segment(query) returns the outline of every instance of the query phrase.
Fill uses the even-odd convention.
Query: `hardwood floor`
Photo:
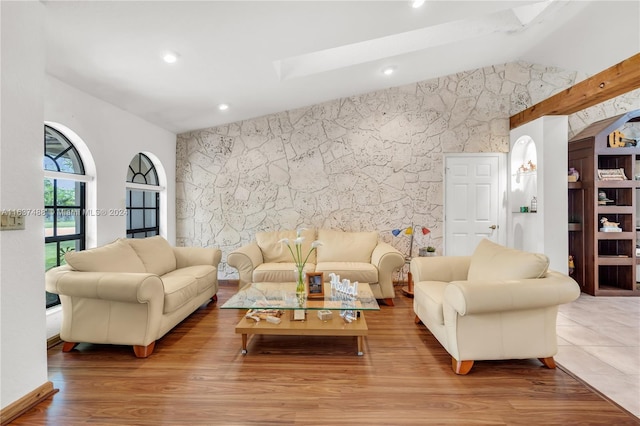
[[[460,424],[524,425],[537,424],[624,425],[640,424],[636,418],[560,369],[548,370],[537,360],[477,361],[468,376],[457,376],[452,372],[450,358],[424,326],[415,324],[411,301],[399,293],[394,307],[381,306],[381,311],[365,314],[370,330],[365,342],[365,356],[356,356],[355,337],[316,337],[256,336],[250,340],[248,356],[240,355],[241,337],[233,332],[242,312],[218,309],[235,291],[236,286],[224,285],[220,288],[218,304],[201,308],[158,342],[152,355],[145,359],[136,358],[131,347],[81,344],[71,353],[62,353],[60,344],[48,351],[49,378],[60,392],[15,420],[11,425],[314,425],[345,424],[391,425]]]

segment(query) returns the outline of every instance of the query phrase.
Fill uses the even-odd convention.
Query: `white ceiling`
[[[640,0],[612,1],[505,1],[428,1],[419,9],[412,8],[408,0],[395,1],[190,1],[120,1],[88,2],[46,1],[46,25],[47,73],[79,89],[104,100],[175,133],[219,125],[486,66],[521,60],[578,72],[581,77],[592,75],[640,52]],[[163,63],[162,54],[169,49],[180,54],[175,64]],[[395,66],[396,72],[390,77],[380,73],[385,66]],[[218,111],[220,102],[231,105],[227,111]]]

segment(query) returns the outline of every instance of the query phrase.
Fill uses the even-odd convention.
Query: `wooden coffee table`
[[[359,283],[357,297],[353,298],[334,291],[327,291],[323,299],[298,299],[295,293],[295,283],[250,283],[221,306],[221,309],[237,309],[258,310],[258,315],[262,317],[260,321],[245,317],[240,320],[235,328],[235,332],[242,335],[242,353],[247,354],[248,335],[283,335],[306,336],[354,336],[357,340],[357,355],[364,355],[364,337],[369,333],[364,315],[365,311],[380,310],[379,306],[367,283]],[[277,311],[281,313],[278,324],[267,321],[264,314],[260,314],[261,310]],[[322,320],[318,317],[318,311],[331,311],[331,319]],[[305,312],[304,320],[293,320],[294,311]]]

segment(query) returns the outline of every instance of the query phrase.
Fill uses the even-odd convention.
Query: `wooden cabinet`
[[[594,123],[570,140],[568,147],[568,166],[577,169],[581,175],[578,182],[568,184],[569,253],[574,259],[575,269],[572,276],[580,285],[583,292],[596,296],[640,296],[640,287],[636,279],[636,267],[640,260],[640,256],[636,256],[637,236],[637,219],[640,219],[636,210],[640,193],[640,109]],[[625,138],[627,146],[619,146],[620,142],[608,137],[615,131],[639,136]],[[614,170],[623,171],[626,180],[607,180],[598,173],[609,174]],[[619,223],[620,232],[602,232],[611,229],[602,227],[602,219]]]

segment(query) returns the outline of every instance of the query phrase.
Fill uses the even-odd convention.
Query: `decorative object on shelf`
[[[317,312],[318,318],[323,321],[327,321],[331,320],[333,316],[332,311],[328,310],[320,310],[318,311]]]
[[[431,246],[426,246],[428,247],[421,247],[419,250],[419,256],[422,257],[434,256],[436,255],[435,251],[436,251],[435,247]]]
[[[518,174],[520,174],[531,173],[536,172],[537,168],[536,164],[529,160],[525,165],[524,163],[517,169]]]
[[[573,274],[575,271],[574,257],[571,255],[569,255],[568,262],[568,271],[569,275],[573,275]]]
[[[520,208],[520,212],[523,213],[528,213],[529,211],[529,207],[527,206],[521,206]]]
[[[579,174],[578,170],[572,167],[568,169],[568,182],[577,182],[579,179]]]
[[[608,146],[613,148],[626,147],[635,147],[638,143],[638,139],[630,138],[625,137],[625,134],[617,130],[608,135],[607,140]]]
[[[358,313],[356,309],[356,305],[358,298],[358,282],[356,281],[352,283],[347,279],[340,280],[340,276],[334,273],[330,273],[331,292],[333,299],[341,301],[341,307],[340,316],[346,323],[350,323],[358,318]]]
[[[334,273],[329,273],[332,293],[336,292],[340,294],[348,296],[350,298],[356,299],[358,292],[358,282],[356,281],[352,283],[347,279],[340,280],[340,276]]]
[[[291,254],[295,265],[295,280],[297,284],[296,289],[296,293],[299,297],[305,295],[306,293],[304,277],[304,268],[310,256],[322,243],[317,240],[312,242],[309,252],[304,256],[302,252],[302,244],[305,238],[301,236],[302,231],[307,228],[301,228],[296,231],[296,238],[293,242],[294,245],[293,249],[288,238],[281,239],[278,243],[285,243]]]
[[[249,319],[253,319],[255,322],[259,322],[261,319],[269,321],[269,318],[279,318],[283,315],[284,311],[277,309],[249,309],[246,314],[245,317]]]
[[[614,200],[608,199],[606,194],[604,191],[600,191],[598,194],[598,204],[601,205],[607,205],[605,204],[610,203],[614,202]]]
[[[628,180],[625,174],[623,168],[617,168],[615,169],[598,169],[597,171],[598,179],[604,181],[611,181]]]
[[[313,273],[306,272],[307,287],[307,298],[311,299],[314,298],[324,298],[324,293],[323,272],[311,272]]]
[[[531,201],[530,206],[530,207],[529,211],[532,213],[536,213],[537,211],[537,198],[534,196]]]
[[[619,223],[615,222],[610,222],[606,217],[602,217],[600,220],[602,226],[600,229],[601,232],[622,232],[622,228],[619,228]]]

